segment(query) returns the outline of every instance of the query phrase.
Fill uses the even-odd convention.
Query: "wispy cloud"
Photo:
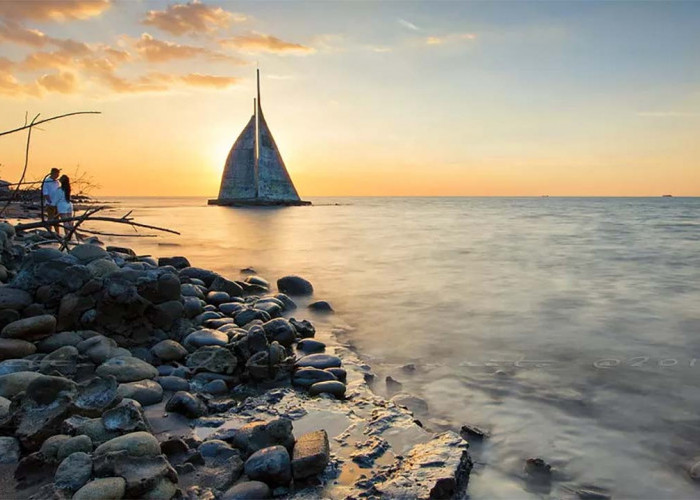
[[[446,35],[438,36],[429,36],[424,39],[425,45],[441,45],[468,40],[469,41],[477,39],[477,35],[473,33],[454,33]]]
[[[400,25],[411,30],[416,31],[420,31],[422,30],[418,26],[411,22],[405,19],[401,18],[400,17],[397,21]]]
[[[214,51],[204,47],[180,44],[156,39],[148,33],[143,33],[141,37],[134,42],[134,46],[138,54],[146,60],[150,62],[164,62],[172,60],[187,59],[199,57],[214,60],[224,60],[243,65],[248,63],[242,58]]]
[[[301,55],[308,54],[315,52],[314,48],[297,43],[285,41],[274,36],[260,33],[252,33],[252,34],[237,36],[220,40],[221,45],[228,47],[232,47],[240,50],[252,52],[263,52],[283,54],[297,54]]]
[[[28,19],[39,21],[56,21],[61,22],[73,20],[82,20],[97,16],[106,10],[111,6],[111,0],[72,0],[68,1],[56,0],[1,0],[0,5],[0,17],[19,20]]]
[[[198,0],[193,0],[192,2],[169,5],[165,10],[150,10],[142,21],[143,24],[153,26],[174,35],[212,33],[229,27],[231,23],[238,23],[243,22],[248,18],[243,14],[227,11],[221,8],[207,5]]]

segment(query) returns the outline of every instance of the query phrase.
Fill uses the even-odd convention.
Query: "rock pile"
[[[224,498],[260,498],[279,493],[324,471],[329,458],[328,436],[321,430],[293,439],[291,420],[256,421],[223,437],[202,442],[166,441],[159,443],[143,410],[146,406],[165,403],[165,410],[193,419],[215,415],[237,404],[229,395],[260,383],[293,383],[311,395],[326,394],[341,398],[345,396],[344,372],[338,357],[323,353],[324,344],[307,339],[294,351],[300,341],[315,336],[312,323],[283,317],[297,308],[289,294],[309,295],[314,288],[300,277],[285,277],[278,281],[279,293],[270,293],[268,281],[252,275],[241,281],[230,280],[211,271],[190,266],[184,257],[163,258],[137,257],[129,249],[82,244],[65,253],[47,247],[28,251],[25,242],[37,240],[36,234],[17,236],[9,224],[0,223],[0,342],[0,456],[4,462],[17,462],[15,477],[20,487],[51,479],[42,489],[43,495],[64,498],[171,498],[183,491],[182,484],[192,484],[182,495]],[[195,473],[197,481],[180,481]]]

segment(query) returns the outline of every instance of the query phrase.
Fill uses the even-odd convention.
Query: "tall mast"
[[[259,143],[258,138],[259,134],[258,121],[258,107],[256,98],[254,98],[254,113],[255,127],[254,150],[254,168],[255,196],[257,199],[259,190],[258,185],[258,173],[259,151]]]
[[[260,93],[260,75],[259,68],[256,68],[257,94],[257,98],[255,101],[256,130],[255,139],[255,176],[256,198],[259,197],[259,185],[258,181],[259,173],[260,141],[260,122],[261,116]]]

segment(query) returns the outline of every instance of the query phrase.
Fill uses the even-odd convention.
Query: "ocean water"
[[[382,378],[388,374],[403,383],[403,390],[426,400],[430,410],[428,425],[440,428],[468,423],[488,430],[491,437],[473,451],[477,461],[469,487],[472,498],[577,498],[577,489],[599,489],[617,498],[699,498],[700,490],[689,477],[688,468],[700,458],[700,198],[553,198],[316,198],[312,207],[241,209],[210,207],[200,198],[120,199],[115,213],[131,211],[139,221],[180,230],[183,236],[108,241],[129,244],[141,253],[159,256],[186,255],[192,263],[238,279],[240,268],[251,266],[272,281],[285,274],[299,274],[313,281],[317,298],[332,302],[341,340],[352,345]],[[551,487],[534,489],[525,479],[522,466],[528,457],[541,457],[555,468]],[[417,366],[412,373],[400,368],[410,362]]]

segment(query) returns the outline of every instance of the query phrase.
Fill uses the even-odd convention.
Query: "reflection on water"
[[[319,297],[330,301],[351,329],[347,338],[378,372],[400,380],[406,390],[427,400],[433,417],[458,425],[469,422],[492,432],[470,487],[473,498],[529,497],[522,473],[525,458],[541,456],[557,470],[550,495],[559,498],[583,487],[603,488],[616,496],[646,498],[687,498],[699,495],[684,469],[700,452],[700,384],[700,306],[700,199],[421,198],[415,199],[316,199],[316,206],[273,209],[237,209],[205,206],[205,199],[125,199],[122,204],[143,222],[179,229],[184,236],[136,240],[139,253],[188,256],[193,264],[237,277],[240,268],[251,266],[270,280],[292,272],[311,279]],[[408,362],[417,365],[412,373],[399,368]]]

